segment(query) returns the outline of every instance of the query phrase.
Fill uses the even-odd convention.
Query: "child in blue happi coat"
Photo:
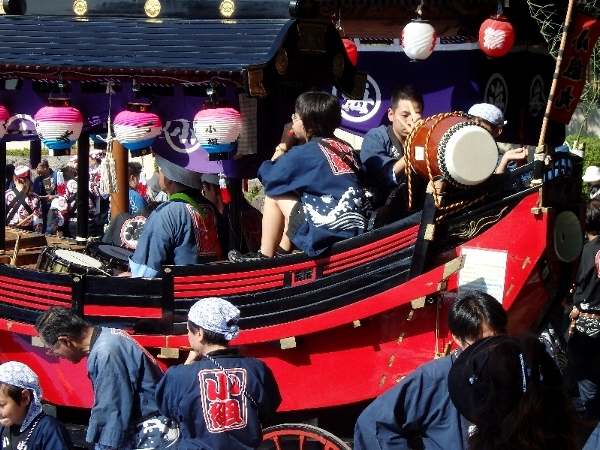
[[[75,449],[65,425],[43,412],[41,402],[42,392],[37,375],[25,364],[18,362],[8,362],[0,366],[0,430],[2,442],[1,449],[37,450],[50,449],[54,450]]]

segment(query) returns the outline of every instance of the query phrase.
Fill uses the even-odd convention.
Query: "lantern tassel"
[[[219,186],[222,200],[225,205],[230,204],[231,200],[230,194],[227,187],[225,176],[223,172],[219,172]]]
[[[99,189],[100,193],[104,195],[111,194],[119,192],[117,181],[116,166],[114,158],[112,156],[112,140],[109,140],[106,157],[102,161],[100,168],[101,174]]]
[[[136,190],[137,190],[140,195],[145,199],[147,198],[147,180],[144,171],[142,171],[140,175],[139,182]]]
[[[107,143],[106,157],[102,161],[100,168],[101,174],[99,189],[101,194],[106,195],[119,192],[117,180],[116,165],[114,158],[112,156],[112,149],[113,139],[111,118],[112,96],[115,92],[112,88],[112,82],[109,82],[107,86],[107,92],[109,95],[109,103],[107,123],[107,129],[108,131],[106,139],[99,138]]]
[[[61,196],[65,196],[66,192],[66,184],[64,178],[63,172],[59,170],[58,172],[57,170],[57,183],[56,190],[58,195]]]

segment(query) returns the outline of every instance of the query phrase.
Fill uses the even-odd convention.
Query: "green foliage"
[[[11,149],[6,151],[6,155],[12,157],[28,157],[30,153],[30,151],[29,147],[25,147],[21,149]],[[47,148],[43,147],[42,150],[42,155],[47,156],[49,153]]]
[[[255,186],[250,187],[247,193],[245,193],[246,200],[250,203],[252,203],[252,201],[256,196],[264,194],[264,189],[260,186],[255,185]]]
[[[600,138],[591,136],[583,136],[585,137],[580,137],[579,142],[585,143],[584,166],[583,170],[592,165],[600,166]],[[566,137],[566,141],[570,144],[571,148],[576,137],[575,135],[570,135]],[[588,191],[588,187],[587,183],[584,183],[583,190],[587,197]]]

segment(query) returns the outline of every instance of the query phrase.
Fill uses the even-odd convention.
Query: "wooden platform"
[[[19,266],[26,266],[35,268],[40,254],[44,247],[49,246],[54,246],[71,250],[84,252],[86,246],[72,239],[15,229],[15,228],[6,227],[5,232],[5,250],[0,250],[0,263]],[[17,247],[15,253],[15,246]]]

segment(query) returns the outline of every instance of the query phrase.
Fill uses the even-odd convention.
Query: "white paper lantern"
[[[240,113],[235,109],[228,107],[219,107],[200,110],[194,117],[193,126],[194,132],[200,144],[209,155],[209,160],[214,160],[229,159],[237,148],[237,144],[242,128],[242,119]]]
[[[426,21],[419,19],[415,19],[405,26],[402,32],[401,42],[406,55],[412,60],[417,61],[421,61],[429,57],[435,48],[437,35],[434,28]]]
[[[115,133],[115,137],[123,146],[129,150],[132,157],[142,156],[150,152],[149,148],[156,138],[162,131],[162,123],[159,116],[149,111],[150,104],[133,103],[127,104],[127,110],[121,111],[115,118],[113,124]]]
[[[50,98],[48,101],[48,106],[42,108],[34,115],[35,127],[37,132],[43,144],[47,146],[51,151],[51,156],[59,156],[67,154],[72,146],[75,144],[81,133],[83,125],[83,118],[80,112],[75,108],[70,106],[70,99],[66,98]]]

